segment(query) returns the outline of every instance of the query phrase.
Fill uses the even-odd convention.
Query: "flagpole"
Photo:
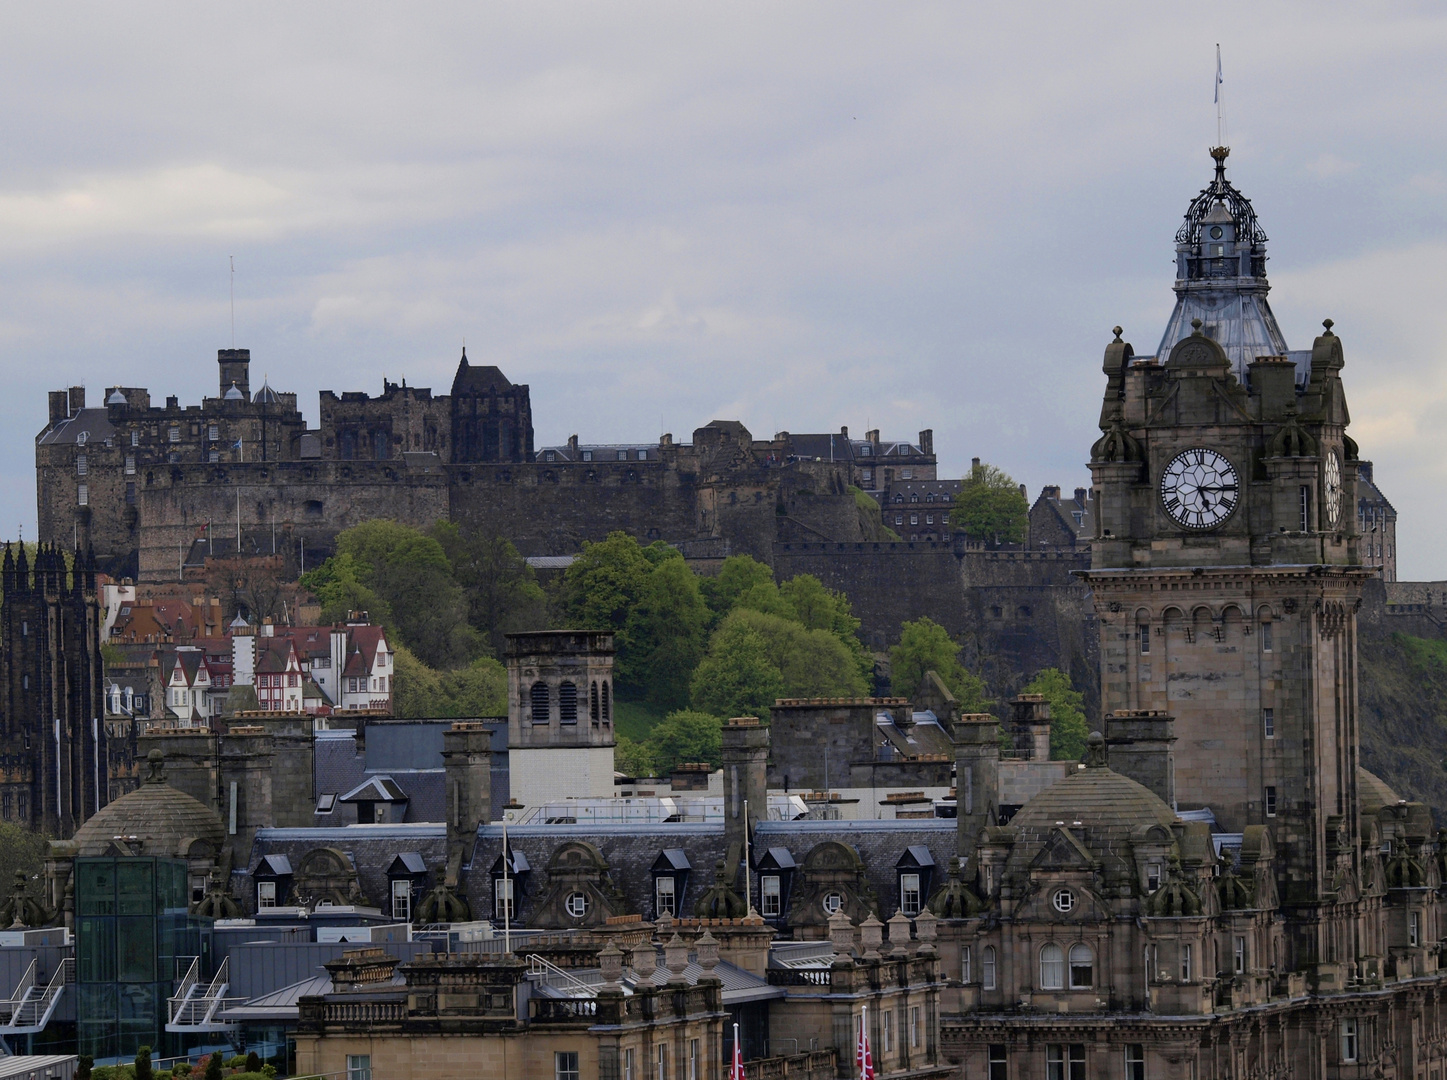
[[[1217,147],[1225,146],[1224,119],[1222,95],[1223,76],[1221,56],[1219,42],[1216,46],[1217,60],[1217,66],[1214,97],[1217,110],[1217,122],[1218,128]]]
[[[503,843],[502,854],[504,890],[504,932],[505,954],[511,954],[510,937],[510,911],[512,904],[512,894],[508,876],[509,864],[509,856],[507,838],[507,818],[505,813],[502,821]]]

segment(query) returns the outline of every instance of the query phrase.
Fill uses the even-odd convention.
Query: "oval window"
[[[832,892],[825,895],[822,900],[822,905],[826,914],[831,915],[835,914],[842,908],[843,900],[842,896],[836,892]]]
[[[580,892],[574,892],[565,899],[565,909],[572,918],[582,918],[587,914],[589,907],[589,901],[587,896]]]
[[[1223,235],[1223,229],[1219,226],[1213,226],[1210,231],[1210,235],[1212,239],[1221,239]]]
[[[1053,901],[1053,905],[1058,912],[1067,913],[1071,911],[1075,905],[1075,898],[1072,891],[1068,889],[1061,889],[1054,894]]]

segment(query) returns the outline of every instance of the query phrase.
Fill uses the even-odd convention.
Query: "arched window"
[[[601,712],[603,724],[611,724],[610,691],[610,684],[605,680],[601,686]]]
[[[1062,948],[1054,943],[1048,943],[1040,950],[1040,987],[1045,990],[1058,990],[1064,987],[1064,958]]]
[[[598,683],[595,681],[591,683],[589,701],[589,713],[591,721],[595,726],[599,723],[600,711],[599,690]]]
[[[560,723],[567,724],[577,724],[577,687],[572,681],[563,681],[559,687],[559,715]]]
[[[1093,955],[1091,949],[1083,943],[1078,943],[1071,946],[1069,953],[1069,973],[1071,989],[1088,989],[1093,987]]]
[[[996,986],[996,949],[992,946],[986,946],[982,951],[982,990],[994,990]]]
[[[532,714],[532,722],[536,724],[545,724],[550,722],[550,695],[548,686],[542,681],[533,682],[530,692],[530,698]]]

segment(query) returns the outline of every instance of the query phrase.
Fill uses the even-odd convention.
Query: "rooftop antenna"
[[[1226,127],[1224,117],[1224,106],[1222,90],[1223,82],[1223,76],[1220,46],[1217,42],[1216,49],[1217,64],[1215,77],[1214,98],[1217,114],[1217,147],[1224,147],[1226,143]]]
[[[230,307],[231,329],[231,347],[235,349],[235,323],[234,300],[234,255],[229,255],[230,271]]]

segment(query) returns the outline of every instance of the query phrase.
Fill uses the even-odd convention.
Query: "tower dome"
[[[194,798],[170,786],[165,780],[163,758],[161,750],[152,750],[147,757],[150,774],[137,790],[128,793],[106,805],[81,826],[73,838],[79,857],[108,855],[120,841],[137,854],[185,858],[198,840],[209,844],[213,855],[225,846],[225,828],[218,814]]]
[[[1289,351],[1267,300],[1266,235],[1249,200],[1226,178],[1225,163],[1230,149],[1218,146],[1210,151],[1215,163],[1215,178],[1192,199],[1176,236],[1177,277],[1174,285],[1177,301],[1156,355],[1164,361],[1175,345],[1192,333],[1192,320],[1200,319],[1204,334],[1221,345],[1231,360],[1233,372],[1244,381],[1250,363],[1258,357],[1286,355]]]
[[[234,381],[223,395],[223,400],[228,401],[246,401],[246,396],[240,389]]]
[[[263,384],[256,392],[253,396],[253,403],[260,404],[276,404],[280,402],[280,397],[276,391],[269,386],[269,382],[264,378]]]

